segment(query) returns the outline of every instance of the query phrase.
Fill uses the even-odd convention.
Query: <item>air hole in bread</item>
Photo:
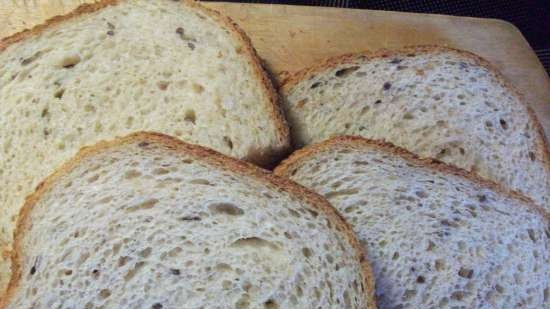
[[[207,185],[211,186],[214,184],[211,184],[208,180],[204,179],[194,179],[189,182],[191,184]]]
[[[295,295],[291,295],[290,297],[290,301],[295,307],[298,303],[298,301],[296,296]]]
[[[224,142],[229,149],[233,149],[234,146],[232,140],[228,136],[224,136],[223,139]]]
[[[359,69],[359,66],[351,66],[353,67],[344,68],[339,70],[335,72],[335,76],[338,77],[346,77],[348,76]]]
[[[152,252],[152,248],[150,247],[148,247],[144,249],[139,252],[138,255],[143,258],[145,258],[149,257]]]
[[[142,268],[145,264],[145,262],[141,261],[135,264],[133,268],[132,268],[125,274],[124,279],[127,282],[131,280]]]
[[[105,299],[109,297],[110,297],[111,293],[112,292],[108,289],[102,289],[99,294],[99,296],[101,299]]]
[[[154,175],[164,175],[169,173],[171,172],[167,169],[163,168],[157,168],[152,171],[153,176]]]
[[[320,214],[316,211],[312,210],[308,208],[309,209],[305,209],[314,217],[316,217]],[[330,225],[330,222],[329,223]]]
[[[216,270],[222,272],[228,272],[233,270],[233,269],[229,264],[223,263],[218,263],[215,267]]]
[[[126,128],[128,128],[128,129],[132,127],[133,122],[134,118],[132,116],[128,116],[126,120]]]
[[[167,255],[170,257],[176,257],[184,250],[180,247],[176,247],[167,252]],[[187,261],[190,262],[191,262],[192,265],[192,261]],[[185,266],[189,266],[191,265],[187,265]]]
[[[96,133],[99,133],[103,131],[103,126],[101,122],[98,121],[95,123],[94,130]]]
[[[77,265],[81,265],[82,263],[86,262],[86,260],[90,257],[90,253],[86,252],[82,253],[81,253],[78,260]]]
[[[113,245],[113,254],[116,255],[118,254],[122,245],[121,243],[117,243]]]
[[[308,102],[308,98],[303,98],[305,99],[302,99],[299,101],[298,102],[296,105],[297,108],[303,108],[304,105]]]
[[[444,128],[448,127],[448,125],[446,121],[442,120],[438,120],[436,123],[437,126],[442,127],[446,127]]]
[[[321,85],[321,82],[317,82],[313,83],[310,87],[312,89],[314,89]]]
[[[503,130],[504,128],[504,130],[508,129],[508,125],[506,121],[504,119],[500,119],[499,122]]]
[[[163,309],[163,305],[160,303],[156,303],[152,305],[151,308],[152,309]]]
[[[427,192],[422,190],[417,190],[416,192],[415,190],[415,195],[422,199],[425,198],[427,198],[429,196]]]
[[[188,222],[195,221],[200,221],[202,220],[201,217],[197,216],[190,215],[186,216],[183,216],[178,219],[180,221]]]
[[[80,56],[78,55],[68,55],[61,59],[60,63],[58,64],[62,67],[68,69],[73,67],[78,64],[81,60]]]
[[[215,203],[217,204],[212,204],[208,206],[208,208],[212,213],[216,214],[220,214],[232,216],[239,216],[244,214],[244,211],[240,208],[230,203]]]
[[[59,89],[54,92],[54,96],[55,98],[60,99],[62,98],[65,91],[66,90],[62,88],[60,89]]]
[[[158,199],[154,199],[154,198],[142,202],[136,205],[126,208],[126,212],[132,212],[142,210],[150,209],[154,207],[158,201]]]
[[[460,301],[465,297],[465,293],[462,291],[456,291],[452,293],[450,298],[454,300]]]
[[[303,290],[298,284],[298,287],[297,285],[295,289],[296,291],[296,296],[301,297],[303,296]]]
[[[440,271],[444,270],[445,266],[445,264],[444,260],[440,259],[436,259],[435,262],[435,269],[438,271]]]
[[[186,110],[184,116],[184,120],[193,124],[197,123],[196,122],[196,115],[194,110],[190,109],[191,110]]]
[[[162,91],[165,91],[168,87],[170,83],[171,82],[165,81],[160,81],[157,83],[157,87]]]
[[[125,256],[120,256],[117,263],[119,267],[122,267],[126,265],[129,260],[129,257]]]
[[[92,183],[98,180],[99,179],[99,175],[97,174],[93,176],[92,176],[87,179],[88,183]]]
[[[192,84],[192,89],[195,93],[199,94],[203,92],[204,91],[204,87],[202,85],[195,83]]]
[[[527,230],[528,234],[528,235],[532,242],[533,240],[534,244],[536,242],[536,238],[535,233],[533,229],[529,229]]]
[[[473,274],[473,270],[468,268],[462,267],[461,267],[458,272],[458,275],[463,278],[470,279],[472,278]]]
[[[417,293],[417,291],[416,290],[408,289],[406,289],[402,297],[403,300],[406,301],[411,300]]]
[[[330,200],[332,198],[334,198],[340,196],[353,195],[358,193],[359,192],[358,189],[344,189],[346,190],[335,191],[329,192],[324,195],[325,197],[326,198]]]
[[[124,174],[124,178],[127,179],[133,179],[138,177],[142,175],[142,173],[140,171],[136,170],[129,170]]]
[[[303,249],[302,247],[302,252],[304,256],[304,257],[309,258],[312,256],[312,250],[310,248],[306,247],[304,247]]]
[[[449,151],[448,149],[444,148],[442,149],[437,153],[435,157],[437,158],[435,159],[440,159],[447,155]]]
[[[275,300],[271,299],[270,299],[265,302],[264,303],[264,309],[279,309],[279,305],[278,304]]]
[[[357,210],[357,206],[356,205],[353,205],[346,207],[344,210],[345,213],[350,213],[356,210]]]
[[[38,51],[31,56],[27,58],[21,60],[21,66],[25,66],[29,64],[37,59],[42,55],[42,51]]]
[[[246,293],[245,293],[243,294],[242,294],[240,299],[235,303],[235,309],[248,309],[250,308],[250,304],[249,300],[250,296]]]
[[[298,218],[302,217],[301,216],[301,214],[297,211],[293,209],[288,209],[288,213],[289,212],[291,216]]]
[[[42,118],[46,118],[50,116],[49,111],[47,107],[46,107],[44,108],[43,108],[41,112],[41,116]]]
[[[231,289],[233,284],[232,283],[231,281],[227,280],[223,280],[221,284],[222,284],[222,288],[225,290],[227,290]]]
[[[230,246],[230,247],[237,248],[244,248],[248,247],[255,248],[268,248],[274,250],[279,250],[279,247],[275,244],[269,241],[259,237],[249,237],[245,238],[241,238],[233,242]]]

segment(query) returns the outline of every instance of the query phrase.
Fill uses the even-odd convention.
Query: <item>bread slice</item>
[[[160,134],[138,133],[110,142],[104,142],[84,150],[41,184],[35,193],[28,198],[19,220],[15,244],[16,248],[15,273],[10,283],[7,301],[2,308],[289,308],[374,308],[372,278],[369,266],[350,227],[323,198],[294,183],[248,164],[235,160],[199,146],[190,145]]]
[[[510,193],[494,184],[461,170],[427,159],[420,159],[405,150],[383,143],[355,137],[339,137],[299,151],[274,170],[276,174],[286,176],[324,195],[353,227],[368,255],[375,277],[376,295],[379,308],[426,308],[550,308],[550,222],[548,214],[526,198],[514,193]]]
[[[521,97],[489,63],[473,54],[448,48],[432,46],[422,46],[393,51],[347,55],[330,59],[320,65],[297,73],[289,77],[282,87],[286,110],[291,129],[291,133],[297,146],[302,146],[337,135],[356,135],[374,139],[383,139],[423,157],[431,157],[476,173],[481,176],[502,184],[508,188],[522,192],[550,210],[550,152],[541,127],[534,114]]]
[[[9,248],[13,231],[13,223],[25,196],[46,176],[85,145],[142,130],[156,131],[176,136],[183,140],[207,146],[229,155],[264,165],[278,158],[289,146],[288,130],[279,109],[276,94],[261,67],[249,41],[239,28],[227,18],[191,2],[137,0],[133,1],[105,1],[81,7],[69,15],[55,18],[44,25],[3,40],[0,45],[0,118],[0,247]],[[0,272],[0,291],[7,277]],[[0,269],[8,267],[0,262]]]

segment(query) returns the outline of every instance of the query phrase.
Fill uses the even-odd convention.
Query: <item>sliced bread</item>
[[[297,146],[302,146],[337,135],[355,135],[376,139],[383,139],[423,157],[431,157],[467,170],[523,193],[550,210],[550,154],[541,126],[524,100],[489,63],[473,54],[444,47],[427,46],[406,48],[396,51],[384,51],[341,56],[290,76],[282,87],[286,110],[291,129],[291,133]]]
[[[312,308],[374,308],[372,279],[369,266],[351,229],[325,199],[286,179],[277,177],[252,165],[238,161],[201,147],[188,144],[160,134],[139,133],[111,142],[103,142],[84,150],[41,184],[35,193],[28,198],[18,222],[15,245],[16,249],[15,270],[3,308]]]
[[[8,253],[13,232],[13,223],[26,195],[31,193],[40,180],[73,155],[84,145],[141,130],[156,131],[176,136],[186,141],[207,146],[229,155],[261,164],[268,164],[288,148],[288,130],[277,105],[277,97],[261,66],[249,41],[238,27],[228,19],[195,3],[164,0],[152,1],[141,0],[123,1],[108,0],[81,7],[69,15],[51,19],[47,24],[2,40],[0,44],[0,214],[0,247]],[[0,261],[0,291],[5,281],[8,265]]]
[[[550,308],[550,219],[547,213],[526,198],[466,172],[429,159],[420,159],[407,151],[379,142],[375,142],[356,137],[339,137],[299,151],[276,169],[276,174],[286,176],[323,194],[354,228],[373,268],[378,306],[383,309],[398,308],[406,309],[473,308]]]

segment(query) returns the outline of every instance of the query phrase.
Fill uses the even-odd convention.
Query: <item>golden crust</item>
[[[319,143],[301,149],[295,152],[274,169],[274,174],[284,177],[286,177],[290,174],[307,160],[314,157],[316,154],[337,149],[353,149],[358,150],[377,149],[390,154],[398,156],[410,163],[416,166],[464,178],[476,184],[499,193],[508,198],[517,200],[522,204],[533,209],[550,222],[550,213],[548,213],[541,207],[536,204],[529,198],[517,192],[509,190],[494,182],[480,177],[475,174],[451,165],[448,165],[435,159],[427,158],[422,158],[404,149],[384,141],[367,139],[359,136],[338,136]]]
[[[527,110],[529,118],[534,126],[538,136],[537,141],[537,147],[538,157],[542,157],[542,162],[550,174],[550,143],[545,135],[544,130],[536,115],[532,109],[527,103],[522,94],[513,86],[506,79],[497,68],[481,57],[470,52],[447,47],[432,45],[420,45],[418,46],[410,46],[395,50],[382,49],[374,52],[367,51],[358,53],[346,54],[326,59],[313,66],[285,76],[285,78],[281,83],[280,92],[283,100],[287,97],[292,88],[302,81],[309,79],[317,75],[341,65],[352,64],[374,60],[380,58],[406,57],[409,55],[448,53],[452,53],[473,61],[479,66],[487,69],[495,75],[498,83],[504,88],[508,89],[512,95],[516,97]]]
[[[258,56],[249,38],[241,28],[231,19],[212,9],[203,6],[197,2],[192,0],[183,0],[182,4],[202,12],[226,28],[230,30],[229,32],[235,40],[242,44],[241,52],[253,69],[254,75],[263,87],[262,88],[263,93],[270,103],[268,107],[271,117],[275,123],[278,140],[278,145],[273,148],[261,153],[251,155],[247,160],[263,166],[268,166],[285,156],[290,152],[290,135],[288,127],[279,102],[279,97],[276,91],[262,66]],[[45,30],[63,23],[81,15],[95,12],[108,6],[117,5],[125,0],[101,0],[95,3],[81,5],[71,12],[65,15],[52,17],[43,24],[34,27],[4,38],[0,42],[0,52],[4,51],[8,46],[34,36],[39,35]]]
[[[348,223],[339,214],[324,198],[304,187],[297,184],[289,179],[277,176],[252,164],[229,157],[207,148],[201,146],[189,144],[172,137],[163,134],[152,132],[140,132],[110,141],[104,141],[92,146],[82,148],[74,158],[70,160],[39,184],[34,193],[28,196],[18,219],[15,235],[14,254],[12,258],[12,270],[13,274],[9,284],[6,296],[0,304],[0,308],[4,309],[17,288],[22,275],[21,271],[22,255],[21,246],[24,234],[30,226],[29,215],[37,201],[56,184],[57,180],[63,177],[78,165],[83,160],[100,153],[105,150],[135,143],[139,144],[145,142],[149,144],[155,144],[177,153],[190,156],[211,166],[245,176],[254,178],[260,181],[276,186],[298,199],[305,200],[310,205],[327,216],[338,230],[344,234],[355,250],[363,270],[363,284],[366,290],[365,298],[369,309],[375,309],[374,297],[374,280],[372,270],[360,244]]]

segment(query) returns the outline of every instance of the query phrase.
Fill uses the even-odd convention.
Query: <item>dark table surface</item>
[[[550,0],[530,0],[526,1],[502,0],[497,1],[473,0],[454,0],[450,1],[440,0],[408,0],[404,1],[378,0],[340,0],[282,1],[248,0],[241,1],[223,0],[229,2],[267,3],[324,6],[364,9],[383,10],[423,13],[428,13],[502,19],[512,23],[520,30],[536,53],[546,70],[550,75]]]

